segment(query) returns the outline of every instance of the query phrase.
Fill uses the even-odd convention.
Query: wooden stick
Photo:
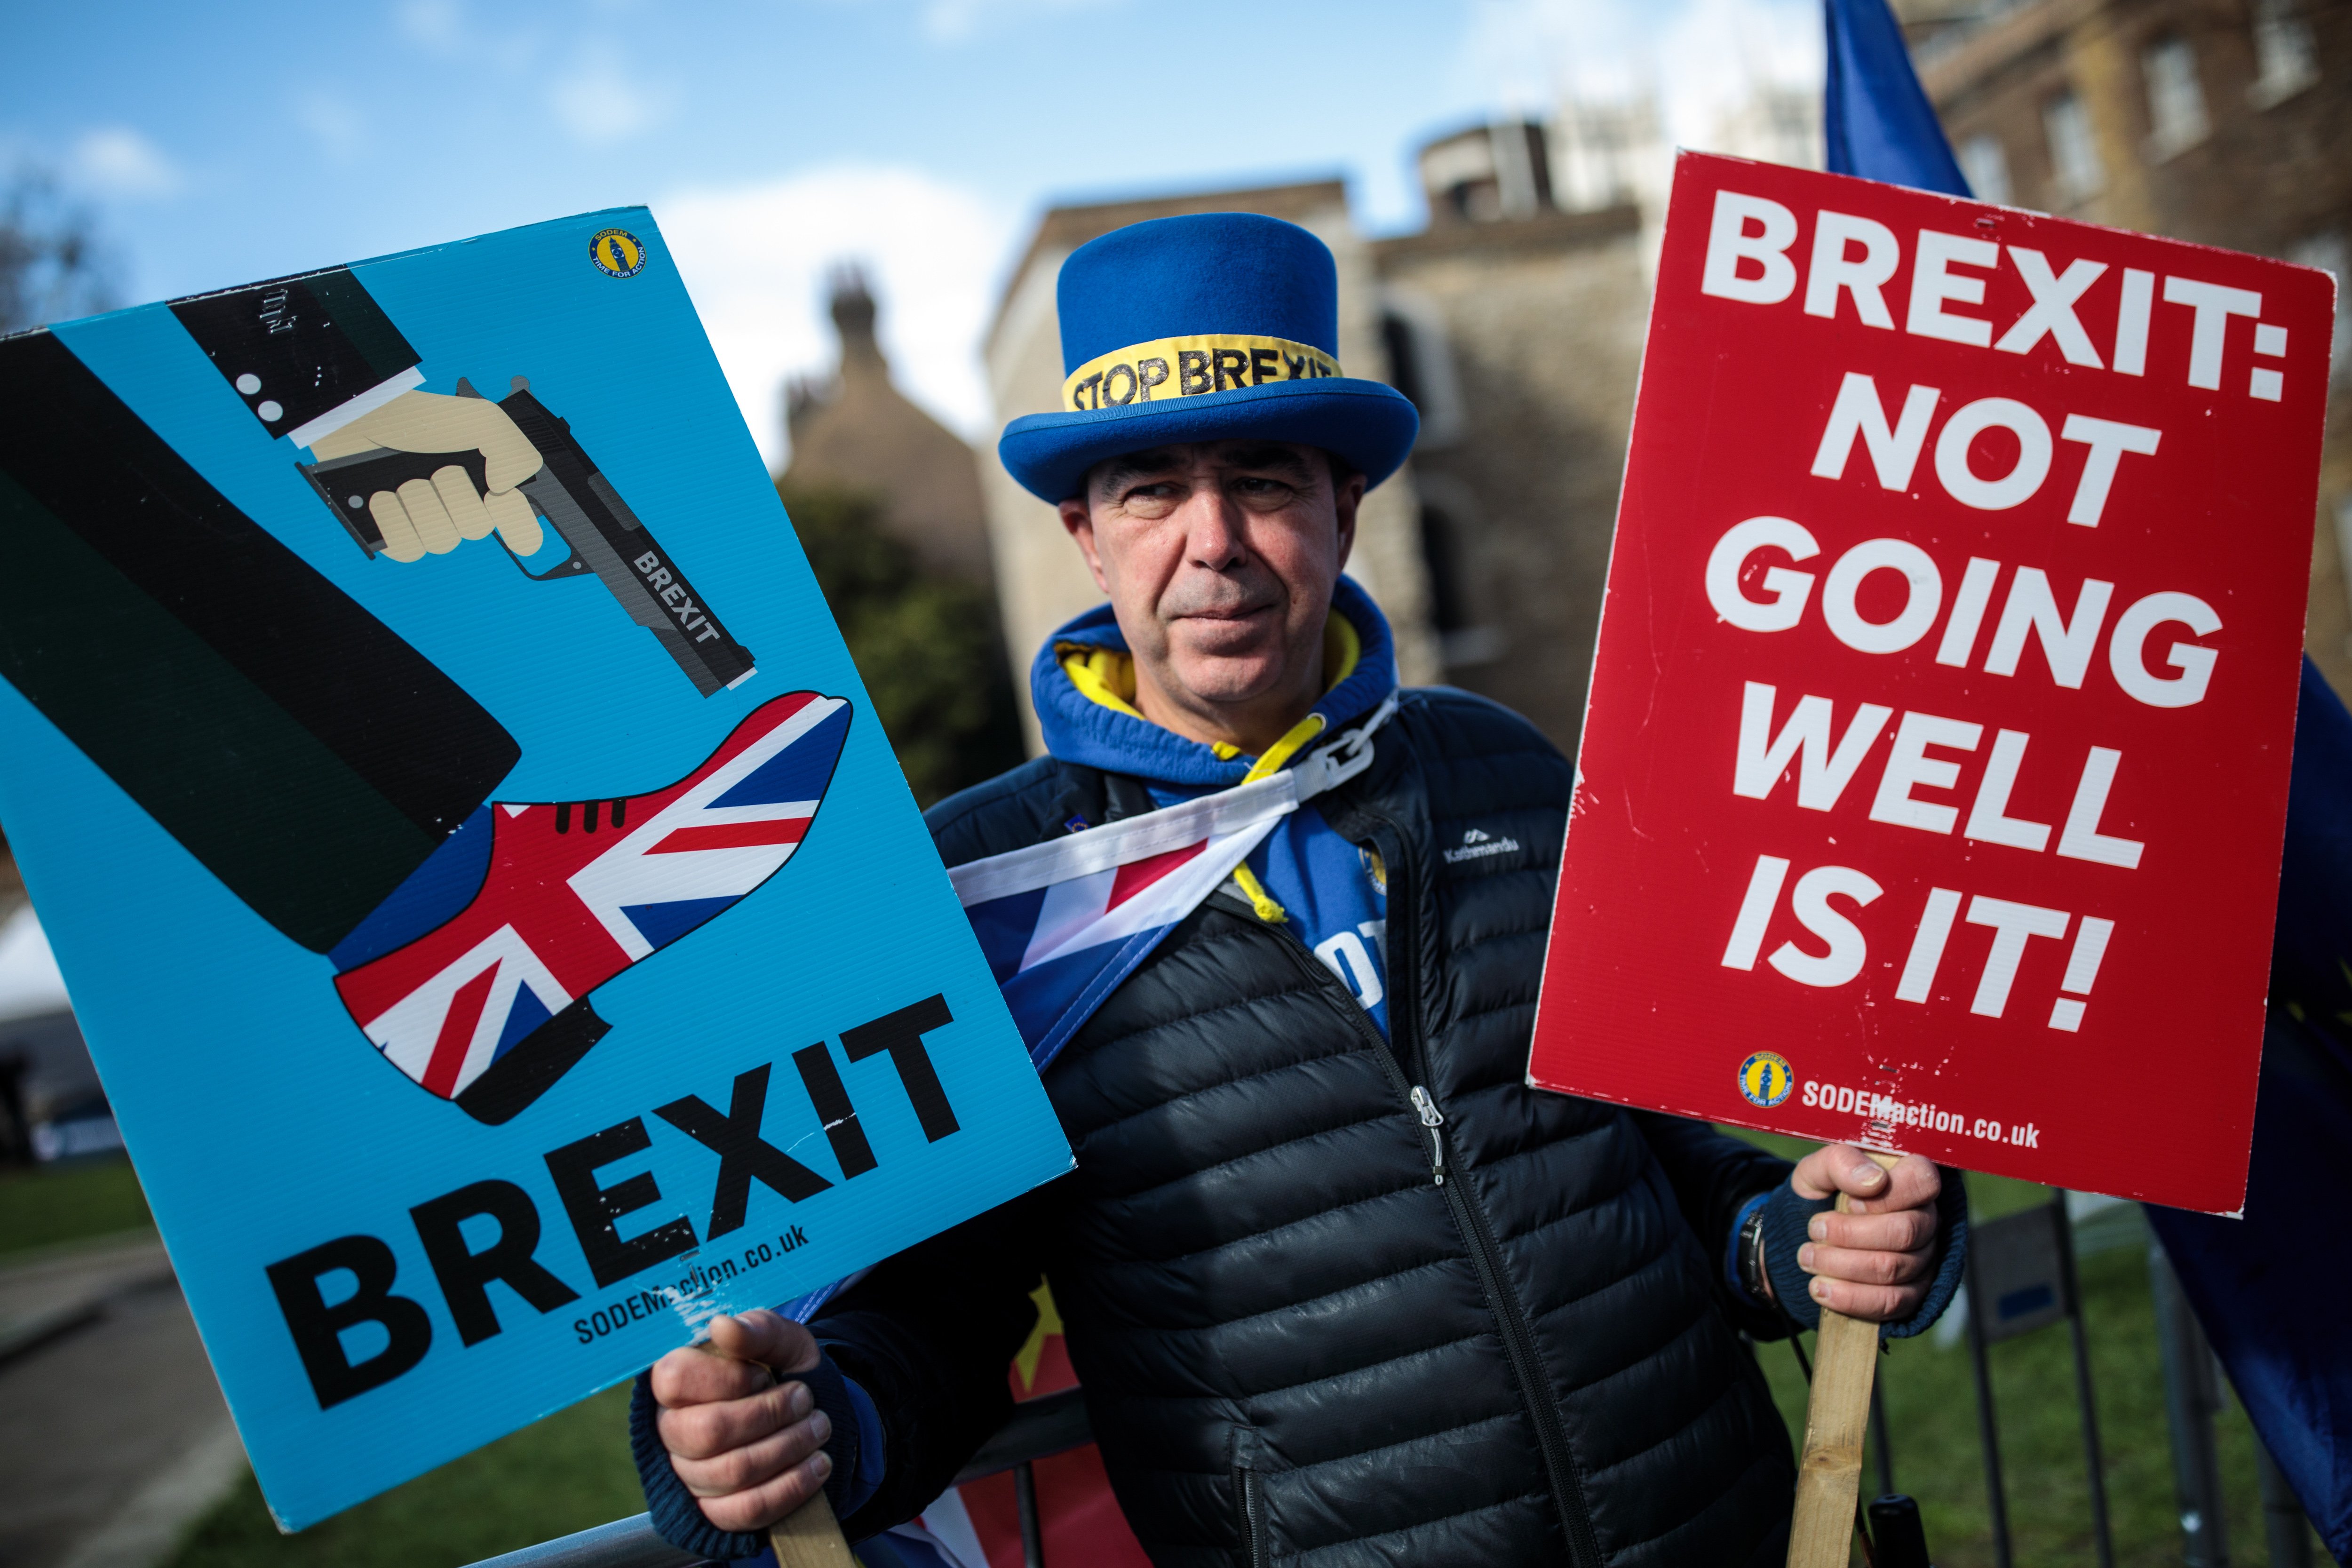
[[[820,1489],[797,1510],[771,1528],[768,1537],[781,1568],[858,1568],[824,1491]]]
[[[1800,1468],[1787,1568],[1848,1568],[1872,1388],[1879,1346],[1879,1325],[1822,1309],[1821,1313],[1808,1407],[1804,1450]],[[1882,1169],[1891,1169],[1899,1156],[1864,1151]],[[1840,1193],[1836,1212],[1849,1212],[1849,1195]]]

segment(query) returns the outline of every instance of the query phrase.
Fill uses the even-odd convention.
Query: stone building
[[[1445,680],[1494,698],[1527,715],[1564,747],[1572,745],[1580,718],[1636,383],[1648,289],[1639,207],[1625,202],[1572,214],[1545,205],[1520,216],[1431,224],[1425,231],[1372,244],[1387,330],[1388,377],[1421,406],[1424,426],[1412,463],[1430,592],[1429,611]]]
[[[924,569],[986,585],[991,581],[992,562],[977,461],[967,444],[897,390],[876,333],[877,304],[861,271],[845,267],[834,278],[829,309],[841,343],[838,368],[830,379],[797,379],[786,388],[786,419],[791,458],[779,481],[788,488],[862,491],[881,500],[883,528],[910,548]]]
[[[2043,211],[2306,263],[2346,276],[2352,237],[2352,0],[1897,0],[1922,77],[1978,196]],[[2340,692],[2352,694],[2352,321],[2339,294],[2332,400],[2325,449],[2306,635],[2308,650]]]
[[[1417,158],[1431,219],[1423,231],[1371,243],[1390,353],[1387,374],[1421,406],[1425,426],[1413,459],[1433,618],[1446,679],[1523,711],[1566,749],[1575,745],[1590,670],[1673,160],[1655,100],[1640,96],[1615,101],[1564,101],[1548,124],[1513,118],[1432,141]],[[1740,155],[1819,165],[1819,95],[1765,83],[1729,106],[1710,137],[1714,147]]]
[[[1407,682],[1443,681],[1491,696],[1525,713],[1564,747],[1573,747],[1580,723],[1638,369],[1668,157],[1652,103],[1571,105],[1551,124],[1519,118],[1465,129],[1430,141],[1416,158],[1431,218],[1423,233],[1369,240],[1354,226],[1339,181],[1050,210],[1013,273],[985,349],[998,420],[1056,407],[1062,374],[1053,293],[1060,261],[1079,244],[1126,223],[1182,213],[1242,209],[1300,222],[1330,245],[1339,268],[1342,368],[1388,381],[1412,398],[1423,414],[1422,435],[1407,467],[1368,498],[1351,571],[1378,597],[1397,628]],[[1055,517],[991,461],[983,469],[1008,642],[1025,650],[1100,596]]]
[[[1509,120],[1460,131],[1426,143],[1417,156],[1417,166],[1429,204],[1429,221],[1432,228],[1452,228],[1505,219],[1528,217],[1555,206],[1549,141],[1543,124],[1524,120]]]
[[[789,463],[778,479],[797,535],[909,785],[924,805],[1018,764],[1022,756],[1021,708],[1002,635],[977,453],[897,390],[876,336],[876,300],[859,270],[845,266],[833,278],[830,307],[841,343],[838,367],[830,377],[795,380],[785,388]]]
[[[999,419],[1056,406],[1061,373],[1052,292],[1060,260],[1077,245],[1122,224],[1177,213],[1243,209],[1299,221],[1330,244],[1340,266],[1343,367],[1394,384],[1422,409],[1423,431],[1410,464],[1369,500],[1355,570],[1398,623],[1408,681],[1440,679],[1502,700],[1572,748],[1580,719],[1672,163],[1655,102],[1636,99],[1562,103],[1549,123],[1517,117],[1433,138],[1416,155],[1430,218],[1421,233],[1368,240],[1355,229],[1338,181],[1055,209],[1047,212],[1009,284],[985,351]],[[2352,158],[2327,150],[2352,137],[2352,0],[1898,0],[1926,84],[1981,196],[2343,270],[2352,233]],[[986,460],[983,479],[1008,640],[1024,651],[1099,596],[1054,515]],[[2341,310],[2311,602],[2308,646],[2341,691],[2352,687],[2352,350]],[[1720,115],[1708,144],[1735,155],[1819,167],[1820,91],[1763,83]]]

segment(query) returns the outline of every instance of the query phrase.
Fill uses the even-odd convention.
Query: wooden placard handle
[[[767,1535],[780,1568],[859,1568],[824,1492],[820,1489],[796,1510],[769,1528]],[[722,1356],[726,1353],[706,1340],[695,1347],[709,1354]],[[771,1376],[782,1383],[787,1377],[770,1368]]]
[[[781,1568],[858,1568],[824,1493],[821,1489],[798,1510],[769,1529],[769,1539]]]
[[[1808,1405],[1804,1449],[1799,1470],[1787,1568],[1847,1568],[1850,1560],[1871,1394],[1879,1345],[1879,1325],[1822,1309]],[[1880,1168],[1891,1170],[1899,1156],[1864,1151]],[[1841,1192],[1835,1205],[1838,1213],[1849,1212],[1849,1197]]]

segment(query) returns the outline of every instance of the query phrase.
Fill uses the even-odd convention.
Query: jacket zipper
[[[1600,1568],[1602,1561],[1558,1411],[1516,1289],[1510,1284],[1486,1218],[1465,1183],[1444,1181],[1446,1142],[1443,1114],[1425,1088],[1410,1082],[1396,1050],[1349,993],[1339,1009],[1371,1046],[1398,1094],[1432,1135],[1433,1184],[1444,1192],[1496,1317],[1499,1334],[1535,1432],[1573,1564],[1580,1568]],[[1393,831],[1399,854],[1385,857],[1390,868],[1388,942],[1389,1015],[1392,1033],[1410,1028],[1418,1041],[1419,936],[1416,907],[1417,868],[1405,847],[1410,840],[1398,824],[1375,816]],[[1268,926],[1317,984],[1341,984],[1296,935],[1282,928]]]
[[[1444,1148],[1442,1131],[1444,1117],[1423,1086],[1412,1085],[1410,1090],[1410,1098],[1423,1127],[1429,1130],[1433,1146],[1432,1162],[1434,1186],[1444,1187],[1445,1182],[1444,1154]]]
[[[1256,1472],[1248,1466],[1236,1464],[1235,1468],[1236,1499],[1239,1519],[1243,1562],[1246,1568],[1270,1568],[1271,1552],[1265,1522],[1262,1484]]]
[[[1599,1568],[1601,1559],[1561,1422],[1519,1300],[1501,1265],[1499,1251],[1483,1212],[1462,1182],[1445,1186],[1459,1226],[1470,1239],[1470,1250],[1482,1284],[1494,1305],[1507,1354],[1521,1386],[1569,1543],[1571,1563]]]

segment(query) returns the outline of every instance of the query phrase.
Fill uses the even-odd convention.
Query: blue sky
[[[116,294],[135,303],[599,207],[647,202],[663,223],[761,445],[776,453],[774,386],[785,372],[823,368],[831,348],[816,310],[820,277],[835,258],[861,257],[879,274],[887,344],[916,395],[969,435],[988,423],[975,347],[1006,269],[1044,207],[1058,201],[1343,174],[1363,226],[1379,233],[1419,226],[1411,152],[1428,136],[1510,108],[1542,112],[1568,82],[1603,94],[1640,87],[1671,57],[1678,132],[1741,61],[1810,30],[1802,0],[730,0],[488,5],[459,0],[365,0],[337,5],[103,4],[36,7],[16,0],[6,21],[12,92],[0,111],[0,163],[45,165],[96,210],[116,260]]]

